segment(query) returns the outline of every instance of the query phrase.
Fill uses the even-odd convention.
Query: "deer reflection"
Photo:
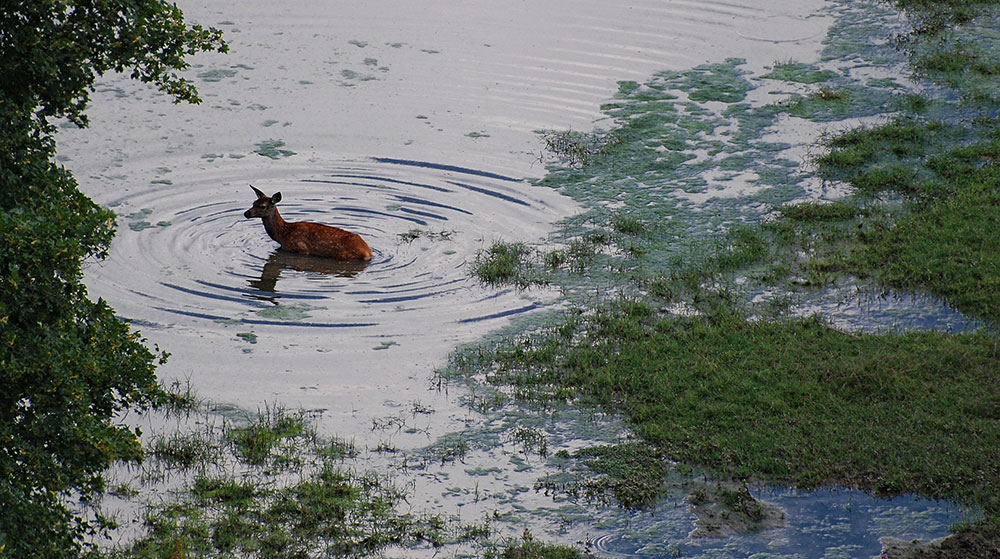
[[[283,270],[292,270],[300,272],[307,272],[345,277],[354,277],[368,265],[369,261],[340,261],[331,259],[300,254],[278,249],[272,253],[264,265],[259,279],[247,280],[250,286],[265,292],[276,292],[276,285]]]

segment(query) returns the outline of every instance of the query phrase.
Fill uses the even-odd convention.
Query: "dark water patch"
[[[964,314],[940,299],[929,295],[877,289],[873,286],[865,288],[854,282],[842,287],[833,287],[811,297],[802,297],[790,310],[794,315],[807,316],[818,313],[825,317],[833,326],[846,331],[881,333],[900,333],[914,330],[948,332],[968,332],[988,327],[986,322]]]
[[[447,221],[448,219],[446,216],[440,215],[405,207],[401,207],[399,211],[412,215],[421,216],[430,219],[440,221]],[[424,225],[428,225],[425,221]]]
[[[453,206],[441,203],[408,196],[396,195],[395,199],[401,202],[412,203],[420,205],[440,208],[461,213],[468,215],[473,215],[472,212]]]
[[[154,307],[158,310],[187,317],[207,320],[219,323],[230,324],[240,324],[274,326],[285,326],[311,328],[361,328],[379,326],[379,323],[366,322],[346,323],[326,323],[295,321],[287,321],[256,319],[245,318],[235,319],[223,316],[204,313],[193,311],[189,311],[160,307]]]
[[[397,220],[402,220],[424,226],[429,225],[427,221],[414,217],[401,216],[398,212],[392,213],[370,209],[352,208],[352,213],[363,216],[371,216],[382,217]]]
[[[245,296],[249,294],[255,294],[260,288],[248,288],[204,281],[196,281],[196,283],[205,287],[217,290],[234,292]],[[325,297],[321,295],[312,295],[305,293],[292,293],[288,294],[283,294],[277,297],[281,299],[298,300],[323,300]],[[249,282],[260,280],[247,280]]]
[[[882,549],[879,539],[900,533],[904,538],[928,540],[948,534],[950,524],[968,519],[970,514],[960,508],[912,496],[905,496],[887,500],[874,499],[860,492],[847,489],[793,490],[782,488],[763,487],[753,489],[755,496],[777,507],[785,513],[785,526],[752,534],[734,535],[721,539],[689,537],[694,525],[694,518],[686,505],[668,505],[657,509],[653,515],[636,517],[592,540],[594,549],[603,556],[620,557],[688,557],[698,559],[714,557],[878,557]]]
[[[420,183],[387,177],[381,177],[369,175],[348,175],[334,175],[332,176],[348,179],[359,179],[371,182],[362,183],[350,181],[333,181],[322,179],[308,179],[303,182],[311,182],[335,184],[343,184],[357,186],[378,188],[380,183],[385,183],[416,187],[439,191],[440,192],[451,192],[453,190],[436,185]]]
[[[161,282],[161,286],[184,293],[201,297],[223,301],[236,302],[240,301],[240,298],[213,293],[203,291],[184,287],[166,282]],[[212,286],[206,283],[205,286]]]
[[[449,171],[478,176],[486,178],[502,180],[512,182],[521,182],[521,179],[511,177],[496,173],[460,166],[422,161],[377,157],[372,159],[377,162],[398,165],[412,166],[443,171]]]
[[[465,318],[458,321],[458,323],[462,324],[480,322],[522,314],[540,308],[540,305],[536,303],[532,303],[532,304],[519,308],[477,317]]]
[[[507,194],[502,193],[494,190],[478,186],[451,181],[449,181],[449,184],[475,192],[483,194],[509,202],[524,206],[529,206],[530,204],[526,201]]]

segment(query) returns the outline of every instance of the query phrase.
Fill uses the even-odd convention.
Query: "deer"
[[[369,261],[372,257],[372,252],[368,244],[357,234],[335,227],[308,221],[296,222],[288,222],[283,219],[277,209],[277,205],[282,199],[281,193],[277,192],[269,197],[252,185],[249,185],[258,197],[244,214],[246,219],[261,218],[266,233],[285,250],[306,255],[328,258],[344,261]]]

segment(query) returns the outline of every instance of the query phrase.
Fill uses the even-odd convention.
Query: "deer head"
[[[273,196],[269,197],[258,189],[250,185],[251,189],[257,194],[257,198],[254,202],[251,208],[244,213],[245,218],[264,218],[274,211],[275,206],[281,199],[281,193],[277,192]]]

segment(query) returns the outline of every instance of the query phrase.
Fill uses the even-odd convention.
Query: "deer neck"
[[[287,224],[275,207],[272,212],[268,212],[262,219],[265,230],[270,237],[275,241],[281,243]]]

